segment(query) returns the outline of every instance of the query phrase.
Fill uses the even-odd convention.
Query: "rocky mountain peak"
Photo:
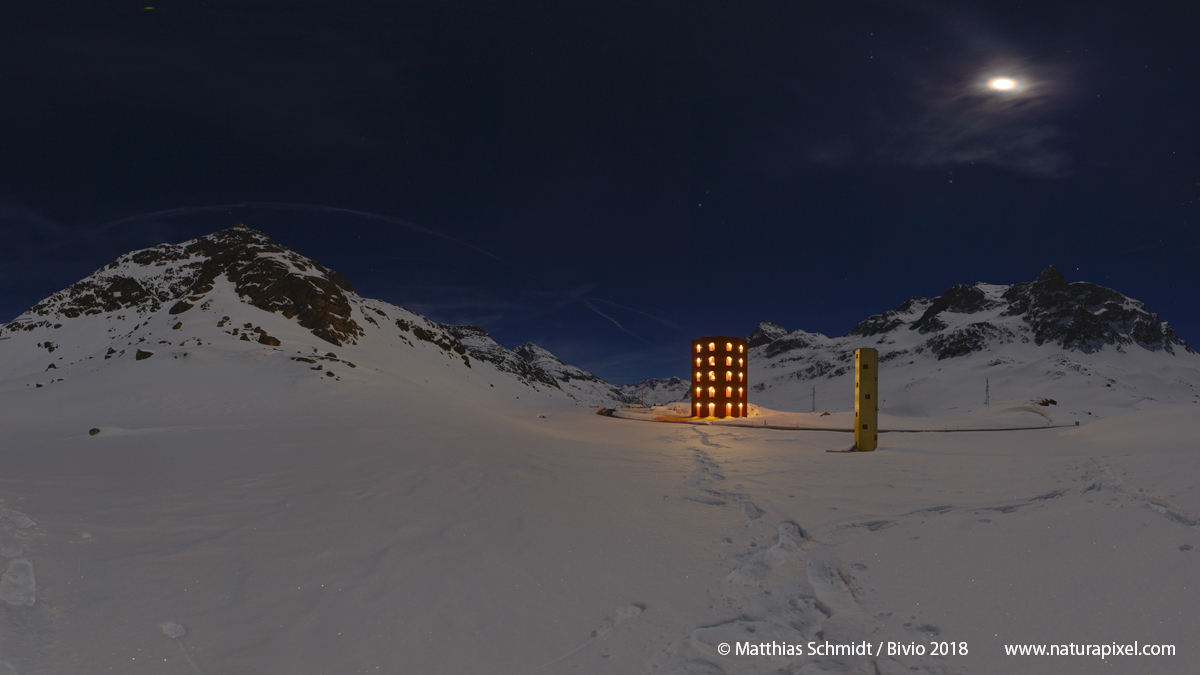
[[[1051,264],[1046,267],[1040,274],[1035,281],[1035,283],[1043,284],[1047,288],[1054,290],[1062,290],[1066,288],[1068,284],[1064,275],[1058,268]]]
[[[512,350],[513,352],[527,362],[536,365],[547,365],[560,366],[564,364],[559,358],[547,350],[531,342],[520,345]]]
[[[295,321],[321,339],[339,346],[364,335],[360,326],[351,318],[352,308],[346,293],[355,293],[355,286],[345,277],[272,240],[268,235],[241,224],[180,244],[164,244],[126,254],[86,278],[53,295],[32,308],[29,313],[45,319],[23,325],[27,329],[75,317],[127,310],[141,315],[153,313],[168,305],[170,314],[180,314],[207,300],[219,282],[229,281],[242,301],[264,310],[280,314]]]
[[[982,289],[975,285],[956,284],[945,292],[942,296],[937,297],[920,318],[909,327],[923,334],[940,331],[948,325],[937,316],[945,312],[951,312],[961,314],[971,314],[995,307],[997,303],[989,299]]]
[[[763,321],[750,333],[744,336],[749,348],[767,344],[790,333],[780,325],[770,321]]]
[[[1170,325],[1140,302],[1113,290],[1086,282],[1069,282],[1057,267],[1048,265],[1034,281],[1004,286],[985,283],[957,284],[933,299],[912,297],[893,310],[867,318],[840,338],[832,339],[799,331],[777,335],[783,329],[767,321],[748,336],[758,358],[771,359],[843,343],[850,349],[869,337],[878,345],[896,345],[881,350],[881,360],[929,353],[939,360],[961,357],[995,349],[1012,342],[1056,345],[1064,350],[1091,353],[1109,347],[1119,351],[1130,346],[1173,354],[1178,350],[1191,353],[1193,349],[1174,332]],[[831,361],[811,367],[806,376],[830,374],[836,375],[841,366]]]

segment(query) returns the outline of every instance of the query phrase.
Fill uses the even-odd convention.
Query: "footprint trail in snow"
[[[591,632],[591,638],[572,650],[539,667],[537,670],[543,670],[572,656],[609,634],[619,622],[636,617],[644,611],[645,607],[637,603],[620,606],[614,611],[615,616],[608,616],[604,617],[597,628]]]

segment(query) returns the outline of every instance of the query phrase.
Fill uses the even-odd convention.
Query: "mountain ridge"
[[[1126,394],[1126,401],[1200,400],[1200,357],[1169,325],[1143,303],[1091,282],[1068,282],[1060,270],[1050,264],[1034,281],[1002,286],[985,282],[955,285],[936,298],[913,296],[890,311],[868,317],[837,338],[802,330],[790,331],[766,320],[745,336],[751,344],[749,364],[751,391],[768,406],[787,410],[821,394],[843,408],[851,404],[853,350],[865,347],[878,349],[892,401],[903,400],[916,412],[943,409],[957,405],[951,392],[963,381],[976,381],[979,393],[996,383],[1026,399],[1060,398],[1066,381],[1083,388],[1094,384]],[[912,403],[942,398],[938,405]]]
[[[332,347],[373,353],[397,373],[409,367],[399,346],[420,347],[428,364],[457,364],[454,377],[483,378],[491,389],[503,381],[479,374],[479,365],[537,394],[609,406],[666,403],[687,398],[690,384],[679,377],[655,378],[619,386],[565,362],[531,342],[507,350],[479,326],[441,324],[392,303],[360,297],[350,279],[241,224],[179,244],[162,244],[126,254],[40,302],[0,329],[0,377],[25,377],[27,387],[63,381],[71,368],[87,370],[90,362],[151,359],[161,350],[181,359],[203,346],[296,353],[316,371],[312,356]],[[1131,383],[1138,368],[1153,370],[1171,386],[1146,385],[1178,397],[1200,385],[1196,351],[1143,303],[1091,282],[1070,282],[1051,264],[1033,282],[956,284],[935,298],[913,296],[891,310],[868,317],[837,338],[762,322],[746,335],[750,348],[750,390],[760,404],[786,409],[796,408],[805,388],[830,390],[824,398],[844,407],[854,348],[876,347],[893,380],[913,391],[967,377],[989,379],[1008,370],[1032,379],[1022,385],[1009,377],[1012,390],[1051,391],[1053,382],[1103,370],[1105,387],[1127,389],[1130,396],[1158,400]]]
[[[58,376],[47,382],[26,382],[40,386],[64,380],[65,370],[87,371],[90,362],[126,359],[145,360],[164,350],[178,360],[215,343],[253,343],[237,349],[295,351],[303,363],[315,363],[310,356],[330,347],[353,350],[371,341],[378,352],[384,341],[411,347],[424,345],[470,370],[474,358],[537,393],[560,394],[569,400],[615,405],[634,401],[631,395],[588,372],[566,364],[542,348],[529,344],[507,351],[478,327],[445,326],[397,305],[359,296],[353,283],[343,275],[281,245],[263,233],[241,224],[179,244],[162,244],[126,254],[40,302],[0,328],[0,375],[29,377],[52,371]],[[403,371],[403,362],[390,365]]]

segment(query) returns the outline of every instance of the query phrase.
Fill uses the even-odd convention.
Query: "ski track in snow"
[[[18,675],[26,670],[19,671],[9,659],[13,658],[32,667],[49,668],[49,670],[33,670],[27,672],[56,672],[52,661],[35,657],[46,645],[57,642],[57,634],[61,627],[56,620],[57,612],[38,591],[44,590],[38,583],[30,549],[32,540],[39,534],[36,521],[23,512],[7,505],[7,500],[0,498],[0,618],[7,618],[6,630],[0,630],[0,675]],[[193,658],[183,641],[186,631],[182,625],[169,621],[159,625],[162,633],[175,642],[182,655],[195,675],[205,675]],[[83,533],[80,538],[85,541],[92,538],[89,533]]]
[[[169,621],[161,624],[160,627],[162,633],[175,642],[183,656],[193,671],[197,675],[205,675],[193,659],[182,638],[186,635],[186,629],[178,623]]]
[[[38,541],[43,535],[35,520],[22,511],[10,506],[7,499],[0,497],[0,675],[15,675],[28,670],[24,665],[36,663],[43,668],[49,666],[49,670],[33,672],[53,672],[53,661],[32,657],[56,641],[58,628],[57,614],[45,600],[37,577],[35,553]]]
[[[882,607],[860,579],[868,569],[866,563],[844,561],[838,551],[846,542],[913,521],[953,514],[968,516],[991,513],[1001,516],[1030,508],[1050,508],[1055,502],[1104,494],[1112,501],[1124,500],[1186,527],[1200,527],[1200,515],[1188,511],[1163,498],[1126,484],[1101,457],[1082,461],[1078,485],[992,505],[961,507],[950,504],[933,505],[890,517],[854,517],[829,524],[818,532],[810,533],[789,519],[780,519],[770,547],[757,546],[733,556],[721,590],[733,616],[728,620],[697,626],[643,666],[644,675],[751,675],[845,673],[892,675],[915,673],[942,675],[963,672],[964,663],[948,664],[933,656],[773,657],[737,658],[719,655],[716,646],[736,642],[802,644],[812,641],[845,644],[867,641],[877,645],[882,621],[891,621],[897,613]],[[693,427],[703,447],[688,446],[695,469],[683,486],[694,491],[681,497],[706,506],[752,508],[752,520],[768,514],[753,505],[748,493],[724,491],[715,487],[725,480],[721,464],[708,450],[735,449],[715,442],[711,435]],[[904,617],[903,627],[911,632],[913,642],[938,637],[943,629],[913,613]],[[679,433],[654,440],[678,442],[684,440]],[[777,570],[784,573],[779,581],[772,578]],[[1190,545],[1180,545],[1181,552],[1192,549]],[[733,543],[728,536],[721,543]]]
[[[608,636],[616,627],[619,622],[638,616],[645,610],[645,606],[640,604],[632,604],[619,607],[614,611],[613,615],[604,617],[596,628],[592,631],[589,639],[570,651],[537,668],[537,671],[542,671],[575,655],[599,640]]]
[[[720,473],[720,466],[709,455],[706,448],[719,449],[729,449],[729,446],[722,445],[713,441],[711,436],[697,427],[690,427],[694,431],[703,447],[688,446],[687,449],[692,453],[694,466],[692,477],[683,483],[684,488],[693,488],[681,496],[682,499],[712,506],[724,506],[732,504],[749,520],[756,520],[764,513],[752,502],[747,499],[744,493],[721,489],[725,476]],[[682,440],[674,437],[667,437],[668,440]]]

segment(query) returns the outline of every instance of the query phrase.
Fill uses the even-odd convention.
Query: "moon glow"
[[[1011,78],[1001,77],[988,80],[988,87],[997,91],[1009,91],[1013,89],[1017,86],[1017,82]]]

